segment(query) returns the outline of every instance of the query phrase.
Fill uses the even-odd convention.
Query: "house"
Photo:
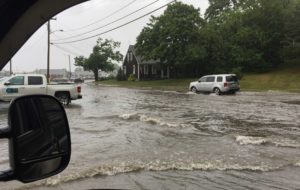
[[[127,78],[131,74],[135,75],[138,80],[164,79],[169,78],[171,77],[170,73],[170,67],[168,66],[163,66],[159,60],[144,60],[141,56],[137,54],[135,50],[134,45],[130,45],[126,54],[125,58],[123,62],[123,68],[122,68],[125,75]]]

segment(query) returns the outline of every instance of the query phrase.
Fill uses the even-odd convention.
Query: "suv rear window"
[[[220,77],[217,77],[217,82],[222,82],[223,81],[223,77],[222,76],[218,76]]]
[[[238,82],[238,78],[235,76],[226,76],[226,81],[229,82]]]

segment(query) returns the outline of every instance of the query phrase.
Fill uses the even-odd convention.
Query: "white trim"
[[[138,80],[140,80],[140,65],[141,64],[137,63],[138,67]]]
[[[134,64],[133,65],[133,69],[132,74],[135,75],[136,73],[136,68]]]
[[[126,65],[124,65],[123,68],[124,75],[126,75]]]

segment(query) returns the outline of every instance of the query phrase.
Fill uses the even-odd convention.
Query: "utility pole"
[[[47,55],[47,83],[50,83],[50,19],[47,23],[47,29],[48,37],[47,44],[48,48]]]
[[[47,82],[50,83],[50,43],[51,45],[50,38],[50,34],[56,31],[51,32],[50,21],[52,20],[56,20],[56,18],[50,18],[47,23],[47,37],[48,35],[47,45],[48,49],[47,54]],[[62,31],[64,30],[60,30],[58,31]]]
[[[12,59],[10,59],[10,75],[12,75]]]
[[[70,80],[72,76],[71,67],[71,62],[70,55],[68,55],[69,59],[69,70],[70,74],[69,78]]]

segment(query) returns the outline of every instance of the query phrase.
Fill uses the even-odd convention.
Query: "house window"
[[[135,65],[133,65],[133,70],[132,74],[136,75],[134,74],[136,74],[135,69],[136,71]]]
[[[147,75],[148,75],[148,65],[144,65],[144,74]]]
[[[123,66],[123,70],[125,75],[126,75],[126,66]]]
[[[152,65],[152,74],[157,74],[157,72],[156,65]]]
[[[128,52],[127,57],[127,61],[129,62],[133,60],[133,53],[132,52]]]
[[[133,53],[131,51],[130,56],[130,61],[133,61]]]

